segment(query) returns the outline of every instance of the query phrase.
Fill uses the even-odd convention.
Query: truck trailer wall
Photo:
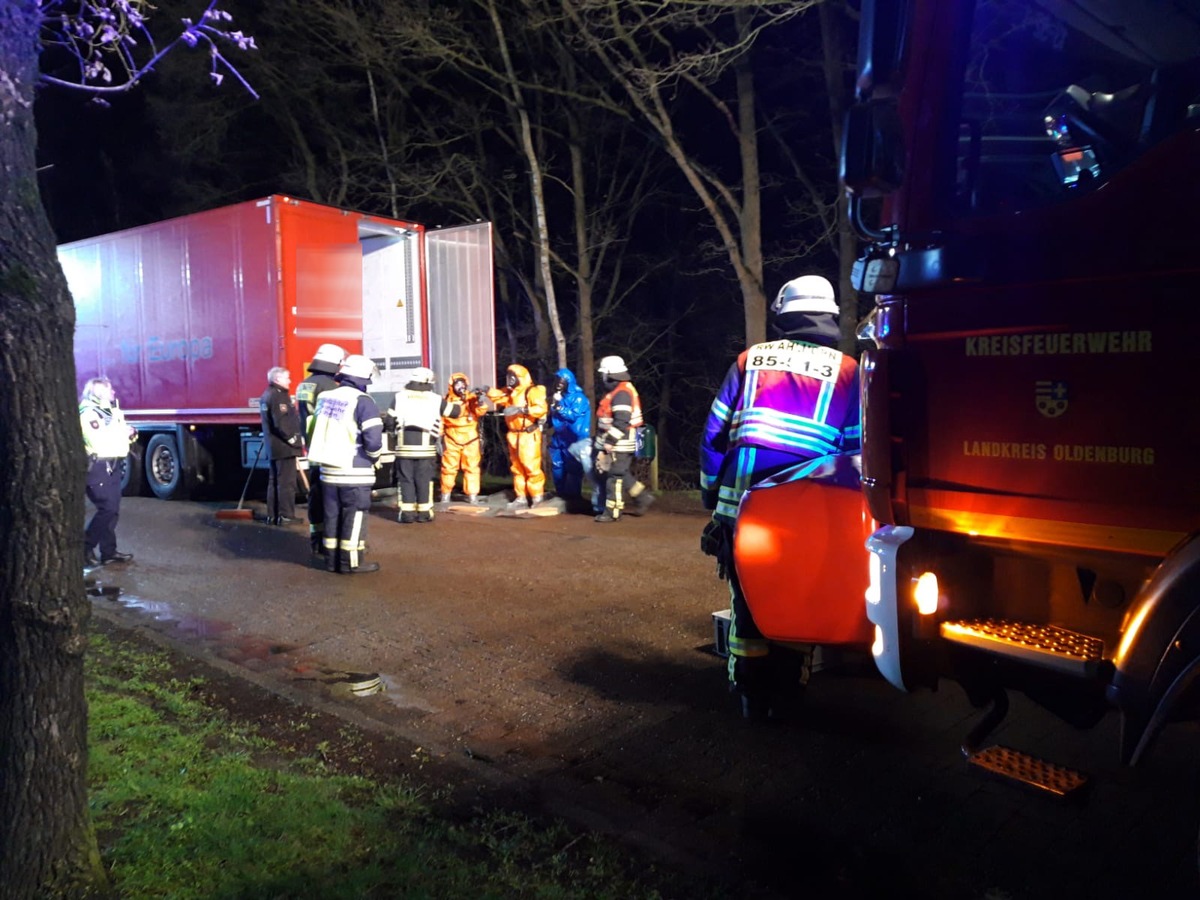
[[[77,318],[75,348],[78,381],[104,374],[112,380],[129,417],[203,418],[248,417],[250,399],[260,394],[268,361],[277,358],[282,333],[278,297],[275,230],[252,202],[210,211],[60,246],[58,255],[75,302]]]

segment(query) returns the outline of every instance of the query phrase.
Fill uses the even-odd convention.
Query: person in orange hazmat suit
[[[446,396],[447,403],[459,405],[461,412],[457,417],[443,417],[443,447],[440,472],[441,494],[439,505],[447,507],[458,475],[462,471],[462,486],[469,505],[481,504],[479,497],[481,478],[480,473],[482,450],[479,422],[492,407],[486,395],[486,388],[472,390],[466,373],[456,372],[451,376]]]
[[[529,371],[523,365],[513,364],[506,369],[506,386],[502,389],[493,389],[487,392],[488,400],[504,413],[507,430],[507,441],[515,498],[508,506],[513,510],[537,506],[543,501],[545,480],[542,464],[542,428],[549,409],[545,387],[533,384]]]

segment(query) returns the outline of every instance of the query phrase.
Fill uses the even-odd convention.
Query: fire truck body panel
[[[1184,712],[1200,664],[1200,549],[1200,481],[1193,460],[1200,443],[1200,418],[1192,414],[1193,337],[1199,325],[1195,216],[1163,209],[1193,210],[1200,198],[1194,162],[1200,152],[1200,41],[1163,35],[1173,28],[1200,37],[1200,3],[1169,11],[1127,10],[1122,32],[1094,27],[1111,13],[1088,2],[991,4],[914,0],[905,6],[903,57],[890,84],[860,78],[871,121],[893,128],[904,145],[847,151],[847,159],[875,161],[878,173],[903,169],[862,264],[880,260],[893,267],[863,333],[875,343],[862,359],[864,418],[863,485],[869,509],[882,526],[870,539],[872,579],[867,606],[880,671],[898,687],[934,686],[941,677],[957,680],[980,705],[1005,688],[1019,689],[1075,724],[1090,725],[1114,705],[1123,712],[1122,758],[1135,759],[1165,721]],[[863,177],[844,162],[848,185],[861,202],[888,179]],[[936,592],[919,599],[916,582],[924,572],[936,577]],[[865,2],[868,24],[885,4]]]

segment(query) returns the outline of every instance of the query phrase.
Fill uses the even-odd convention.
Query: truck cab
[[[947,0],[864,0],[856,102],[847,121],[841,173],[865,250],[855,266],[855,286],[875,299],[863,324],[863,490],[877,529],[868,540],[871,580],[866,603],[877,667],[892,684],[906,691],[955,680],[987,714],[963,744],[968,757],[984,767],[1013,770],[1012,755],[982,744],[1007,711],[1006,691],[1018,690],[1076,726],[1089,727],[1115,708],[1122,718],[1119,754],[1127,764],[1141,759],[1164,723],[1195,716],[1200,666],[1200,429],[1193,386],[1198,326],[1200,160],[1200,4]]]

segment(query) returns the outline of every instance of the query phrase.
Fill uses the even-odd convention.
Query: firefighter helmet
[[[433,384],[435,381],[435,374],[429,367],[419,367],[411,371],[410,382],[422,384]]]
[[[367,356],[352,354],[343,360],[339,372],[348,376],[368,381],[372,379],[377,372],[376,366]]]
[[[313,362],[324,362],[339,366],[346,357],[346,353],[340,346],[330,343],[320,345],[317,350],[313,358]]]
[[[839,311],[831,283],[824,277],[817,275],[805,275],[790,281],[783,285],[771,307],[771,312],[776,316],[788,313],[825,313],[837,315]]]
[[[628,372],[626,364],[622,357],[618,356],[607,356],[601,359],[597,372],[603,376],[610,376],[618,374],[625,374]]]

